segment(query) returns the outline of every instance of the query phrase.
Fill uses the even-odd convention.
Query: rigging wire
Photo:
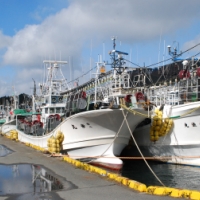
[[[149,65],[145,67],[143,67],[131,61],[124,58],[125,61],[129,62],[134,65],[141,68],[148,68],[159,64],[163,62],[166,62],[172,59],[173,58],[169,58],[165,60],[163,60],[159,62]],[[97,66],[94,67],[90,69],[90,70],[78,77],[66,83],[68,84],[73,82],[86,75],[96,68]],[[187,52],[200,45],[200,43],[199,43],[194,46],[176,55],[178,56],[175,57],[178,57]],[[194,57],[200,54],[200,52],[198,52],[198,53],[194,55],[189,57],[190,58]],[[150,83],[151,82],[152,82],[151,76],[150,78],[149,76],[148,79],[151,79]]]
[[[176,57],[178,57],[187,52],[191,50],[200,45],[200,43],[199,43],[194,46],[176,55]],[[146,68],[147,68],[160,64],[160,63],[168,61],[172,59],[173,58],[169,58],[164,60],[163,60],[159,62],[146,66]],[[140,66],[135,63],[132,62],[126,59],[123,60],[125,60],[136,66],[141,67],[139,68],[144,68]],[[189,57],[190,58],[191,58],[200,54],[200,52],[198,52],[198,53],[194,55]]]
[[[143,71],[143,74],[147,75],[146,76],[153,85],[153,81],[150,75],[151,74],[149,74],[145,72],[145,74]],[[123,59],[130,63],[135,65],[141,68],[145,68],[146,67],[141,67],[138,65],[126,59]],[[136,85],[137,85],[137,84],[136,83]]]
[[[141,68],[141,66],[137,65],[139,64],[134,63],[131,61],[124,58],[122,59],[126,61],[127,61],[132,64],[136,66]]]
[[[145,67],[149,68],[150,67],[161,63],[164,62],[171,60],[173,58],[168,58],[170,59],[167,59],[163,61],[161,61],[157,63],[152,64],[148,66]],[[199,45],[200,45],[200,42],[199,44],[194,46],[195,47],[190,47],[192,48],[188,49],[185,51],[177,55],[176,57],[178,57],[192,49]],[[189,59],[196,56],[200,54],[200,52],[198,52],[198,53],[194,55],[187,58],[185,59]]]
[[[90,70],[78,77],[68,82],[67,84],[71,83],[79,79],[80,78],[81,78],[89,73],[96,68],[98,67],[96,66],[90,69]]]
[[[164,76],[165,71],[167,70],[170,64],[167,66],[166,67],[163,72],[163,74],[161,74],[161,75],[158,79],[155,84],[156,85],[162,76]],[[200,52],[199,52],[194,55],[189,57],[188,59],[191,58],[195,57],[200,54]],[[196,63],[193,65],[196,65],[199,60],[199,58]],[[187,49],[187,51],[188,51],[188,50]],[[190,62],[191,62],[191,61],[190,60]],[[172,63],[171,62],[171,64],[172,64]],[[166,79],[166,78],[165,77],[165,79]]]
[[[166,81],[166,79],[164,75],[165,71],[167,70],[169,65],[163,70],[163,74],[159,75],[161,76],[159,77],[154,85],[156,85],[158,83],[162,76],[165,78]]]
[[[167,70],[169,65],[173,63],[170,63],[163,71],[159,78],[157,80],[155,84],[153,85],[156,85],[161,78],[163,76],[166,80],[166,77],[164,75],[165,71]],[[199,44],[200,46],[200,43],[198,43],[198,44],[192,47],[177,55],[177,57],[183,54],[184,53],[185,53],[198,46]],[[167,59],[163,61],[156,63],[150,65],[145,67],[139,67],[142,68],[149,68],[151,66],[159,64],[159,63],[168,61],[172,59],[173,58],[168,58],[170,59]],[[150,75],[149,74],[149,78],[148,75],[145,71],[145,73],[150,82],[153,84],[153,81]],[[195,57],[200,54],[200,52],[196,53],[196,54],[189,57],[186,59],[190,59],[194,57]],[[140,66],[126,59],[123,59],[137,66]],[[199,61],[197,61],[194,65],[198,62]]]

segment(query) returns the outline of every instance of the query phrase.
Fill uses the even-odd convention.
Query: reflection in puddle
[[[7,146],[1,145],[0,146],[0,157],[2,157],[12,153],[13,151],[6,147]]]
[[[63,189],[63,185],[60,181],[59,179],[52,175],[52,172],[38,165],[24,164],[20,164],[18,165],[0,165],[0,195],[20,194],[24,194],[25,196],[34,195],[39,196],[35,199],[39,199],[41,198],[37,198],[43,194],[41,193],[50,192],[54,190],[58,190]],[[69,183],[69,187],[71,187],[71,184]],[[31,194],[26,194],[29,193]]]
[[[8,200],[64,200],[60,198],[58,194],[52,192],[50,193],[31,193],[18,195],[14,195],[7,199]]]

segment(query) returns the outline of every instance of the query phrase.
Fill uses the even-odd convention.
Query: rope
[[[168,118],[173,119],[184,117],[187,115],[188,115],[194,112],[199,109],[200,109],[200,105],[199,107],[193,109],[183,114],[178,116],[174,116],[162,118],[160,119],[170,119]]]
[[[198,107],[191,110],[183,114],[182,115],[169,117],[169,118],[174,119],[183,117],[192,113],[199,109],[200,109],[200,106],[198,106]],[[164,119],[164,118],[163,117],[163,119]]]
[[[190,111],[189,111],[184,114],[180,115],[180,117],[183,117],[189,114],[190,114],[195,111],[199,109],[200,107],[200,106],[196,108],[195,108]]]
[[[163,158],[163,160],[175,158],[173,159],[187,159],[200,158],[200,156],[160,156],[144,157],[124,157],[116,156],[118,157],[117,158],[121,159],[134,160],[138,160],[142,159],[149,160],[154,160],[161,161]],[[71,156],[74,158],[87,158],[85,157],[90,158],[98,158],[101,156]],[[68,155],[57,153],[52,153],[51,156],[54,157],[55,155],[55,157],[59,156],[57,157],[62,157],[66,156],[69,157]],[[108,158],[115,159],[116,158],[115,156],[107,156],[109,157],[105,157]],[[103,155],[102,158],[105,158]]]
[[[130,112],[135,115],[138,115],[143,116],[147,118],[152,118],[150,117],[146,114],[141,113],[137,111],[134,110],[133,111],[131,107],[128,108],[128,107],[122,104],[120,104],[121,107],[126,110]],[[185,116],[190,114],[194,112],[199,109],[200,109],[200,106],[198,106],[198,107],[191,110],[181,115],[177,116],[174,116],[162,118],[159,119],[168,119],[171,118],[169,119],[178,118],[185,117]]]
[[[122,111],[124,118],[126,121],[127,126],[132,137],[136,147],[137,147],[138,150],[144,161],[149,169],[155,177],[159,182],[161,185],[165,187],[165,186],[162,182],[157,176],[149,165],[142,153],[138,145],[137,144],[136,140],[135,139],[129,126],[128,122],[126,118],[123,109]]]
[[[144,117],[148,118],[150,117],[146,114],[144,114],[134,110],[131,109],[133,108],[128,108],[128,107],[122,104],[120,104],[121,107],[135,115],[135,114],[140,115]]]

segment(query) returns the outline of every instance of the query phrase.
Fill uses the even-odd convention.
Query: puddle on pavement
[[[61,198],[60,198],[58,194],[51,192],[49,193],[31,193],[18,195],[14,195],[10,197],[7,199],[5,200],[65,200]]]
[[[0,145],[0,157],[3,157],[7,155],[12,153],[13,151],[5,146],[4,145]]]
[[[44,200],[62,199],[54,192],[56,191],[64,189],[66,190],[73,189],[74,185],[70,182],[63,179],[64,185],[60,180],[60,178],[57,178],[55,174],[49,170],[41,166],[32,164],[15,164],[13,165],[0,165],[0,196],[8,195],[10,200],[13,199],[20,199],[20,200],[24,199],[35,200],[35,199],[39,200],[46,199]]]

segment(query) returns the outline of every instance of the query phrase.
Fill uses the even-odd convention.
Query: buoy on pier
[[[53,136],[48,139],[48,151],[52,153],[58,153],[63,149],[62,147],[62,143],[64,140],[64,136],[62,132],[61,131],[57,131],[55,138],[54,136]]]

